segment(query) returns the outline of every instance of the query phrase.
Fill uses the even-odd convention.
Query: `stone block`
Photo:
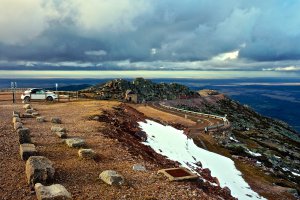
[[[66,132],[66,129],[62,127],[58,126],[52,126],[51,129],[52,132]]]
[[[48,183],[52,181],[54,177],[55,170],[52,163],[48,158],[41,156],[31,156],[26,162],[26,170],[27,183],[31,185],[33,185],[36,183],[40,183],[44,184]]]
[[[94,150],[90,149],[80,149],[78,152],[79,157],[85,159],[94,159],[96,156],[96,152]]]
[[[20,144],[20,155],[22,160],[26,160],[31,156],[36,156],[37,154],[37,152],[34,144],[24,143],[22,144]]]
[[[17,131],[19,138],[19,142],[20,144],[27,143],[31,143],[30,130],[27,128],[21,128],[17,130]]]
[[[62,123],[61,119],[57,117],[52,117],[51,119],[51,123],[60,124]]]
[[[37,183],[34,188],[35,188],[36,195],[38,200],[71,200],[72,198],[71,194],[67,191],[65,187],[59,184],[54,184],[49,186],[45,186],[39,183]]]
[[[144,166],[140,164],[136,164],[134,165],[133,166],[133,170],[136,171],[146,171],[146,170],[145,166]]]
[[[79,138],[73,138],[69,139],[66,139],[65,142],[66,143],[68,147],[77,148],[85,147],[86,145],[84,140]]]
[[[21,119],[18,117],[13,117],[13,120],[12,121],[14,125],[16,122],[21,122]]]
[[[30,104],[26,104],[22,107],[27,110],[28,109],[32,109],[32,106]]]
[[[122,176],[115,171],[111,170],[105,170],[107,171],[103,171],[99,176],[100,179],[106,183],[110,185],[122,185],[124,183],[124,179],[123,176]]]
[[[34,187],[36,194],[38,200],[71,200],[72,198],[71,194],[67,191],[65,187],[59,184],[54,184],[49,186],[45,186],[40,183],[36,183]]]
[[[39,113],[38,112],[34,112],[33,111],[32,116],[35,117],[39,116]]]
[[[46,117],[38,117],[37,116],[36,121],[41,123],[46,121],[45,118]]]
[[[15,123],[14,124],[14,129],[17,130],[23,127],[23,124],[21,122],[17,122]]]

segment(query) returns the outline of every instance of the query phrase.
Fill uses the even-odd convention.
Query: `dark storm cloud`
[[[118,1],[90,0],[85,1],[75,0],[56,1],[56,0],[47,1],[31,0],[27,1],[15,0],[1,0],[2,4],[0,25],[1,29],[0,36],[0,59],[3,65],[10,63],[18,63],[57,64],[67,62],[76,64],[85,63],[95,66],[99,65],[114,66],[133,66],[142,68],[146,66],[151,69],[170,67],[171,65],[183,68],[208,69],[221,68],[228,69],[233,67],[238,68],[261,69],[264,64],[267,68],[284,66],[290,64],[293,59],[297,65],[300,58],[300,15],[298,11],[300,7],[300,2],[293,0],[287,1],[277,0],[271,1],[221,0],[217,1],[205,0],[187,0],[183,1],[167,0],[163,1],[129,0]],[[235,52],[238,51],[238,57],[231,57],[227,60],[227,52]]]

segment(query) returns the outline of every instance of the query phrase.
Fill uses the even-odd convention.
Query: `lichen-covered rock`
[[[17,131],[19,138],[19,142],[20,144],[27,143],[31,143],[31,141],[30,130],[27,128],[21,128],[17,130]]]
[[[33,118],[33,115],[28,113],[23,113],[22,116],[22,118]]]
[[[65,187],[59,184],[54,184],[49,186],[45,186],[40,183],[36,183],[34,187],[36,194],[38,200],[71,200],[72,198],[71,194],[69,193]]]
[[[67,138],[67,133],[65,132],[55,132],[56,135],[60,138]]]
[[[96,156],[96,152],[94,150],[90,149],[80,149],[78,152],[79,157],[85,159],[94,159]]]
[[[38,112],[34,112],[33,111],[32,116],[35,117],[39,116],[39,113]]]
[[[33,109],[26,109],[26,111],[24,112],[31,114],[35,112],[35,110]]]
[[[115,171],[113,170],[105,170],[107,171],[103,171],[99,176],[100,179],[106,183],[110,185],[122,185],[124,183],[124,179],[123,176],[122,176]]]
[[[13,120],[12,121],[14,125],[16,122],[21,122],[21,119],[18,117],[13,117]]]
[[[77,148],[85,147],[86,145],[84,140],[79,138],[73,138],[69,139],[65,139],[65,143],[66,143],[68,147]]]
[[[22,143],[24,144],[20,144],[20,155],[22,160],[26,160],[31,156],[36,156],[37,154],[37,152],[34,144],[26,143]]]
[[[52,126],[51,129],[52,132],[66,132],[66,129],[62,127],[58,126]]]
[[[133,166],[133,170],[136,171],[146,171],[146,170],[145,166],[144,166],[140,164],[134,164]]]
[[[51,123],[60,124],[62,123],[61,119],[58,117],[52,117],[51,119]]]
[[[13,117],[20,117],[20,112],[16,111],[13,111]]]
[[[41,156],[31,156],[26,162],[26,171],[27,183],[33,185],[36,183],[41,183],[43,184],[48,183],[52,181],[54,177],[55,170],[52,163],[48,158]]]

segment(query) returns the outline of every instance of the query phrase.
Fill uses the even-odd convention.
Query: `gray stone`
[[[26,162],[26,171],[27,183],[31,185],[33,185],[36,183],[40,183],[44,184],[48,183],[52,181],[54,177],[55,170],[52,163],[48,158],[41,156],[31,156]]]
[[[31,109],[33,107],[29,104],[26,104],[22,107],[25,109]]]
[[[46,121],[45,118],[46,117],[38,117],[37,116],[36,121],[41,123]]]
[[[40,183],[36,183],[34,187],[36,194],[38,200],[71,200],[72,198],[71,194],[67,191],[65,187],[59,184],[54,184],[49,186],[45,186]]]
[[[37,154],[37,152],[34,144],[24,143],[22,144],[20,144],[20,155],[22,160],[26,160],[31,156],[36,156]]]
[[[74,148],[78,148],[86,146],[85,145],[85,141],[83,139],[77,138],[73,138],[69,139],[65,139],[65,144],[66,142],[67,146]]]
[[[60,118],[56,117],[52,117],[51,120],[51,122],[57,124],[61,124],[62,122]]]
[[[16,111],[13,111],[13,117],[20,117],[20,112]]]
[[[78,152],[79,157],[85,159],[94,159],[96,156],[96,152],[94,150],[90,149],[80,149]]]
[[[26,109],[26,111],[25,112],[29,114],[31,114],[35,112],[35,110],[33,109]]]
[[[28,113],[24,113],[23,115],[22,113],[22,118],[33,118],[33,115]]]
[[[23,127],[23,124],[21,122],[17,122],[15,123],[14,124],[14,129],[17,130]]]
[[[16,122],[21,122],[21,119],[18,117],[13,117],[13,120],[12,121],[14,125]]]
[[[65,132],[55,132],[56,135],[60,138],[67,138],[67,133]]]
[[[103,171],[99,176],[100,179],[106,183],[110,185],[122,185],[124,183],[124,179],[123,176],[122,176],[115,171],[111,170],[105,170],[107,171]]]
[[[52,126],[51,129],[52,132],[66,132],[66,129],[62,127],[58,126]]]
[[[35,117],[39,116],[39,113],[38,112],[34,112],[33,111],[32,116]]]
[[[140,164],[136,164],[134,165],[133,166],[133,170],[138,171],[146,171],[146,170],[145,166],[144,166]]]
[[[30,130],[27,128],[20,128],[22,129],[18,129],[17,131],[19,138],[19,142],[20,144],[27,143],[31,143]]]

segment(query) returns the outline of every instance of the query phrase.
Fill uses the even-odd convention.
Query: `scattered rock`
[[[137,131],[135,134],[140,140],[144,142],[147,141],[147,134],[143,131]]]
[[[46,117],[38,117],[37,116],[36,121],[41,123],[46,121],[45,118]]]
[[[65,142],[67,145],[68,146],[73,148],[77,148],[84,147],[85,145],[85,141],[83,139],[77,138],[73,138],[69,139],[66,139]]]
[[[122,185],[124,183],[124,179],[123,176],[122,176],[115,171],[111,170],[105,170],[107,171],[103,171],[99,176],[100,179],[106,183],[110,185]]]
[[[23,124],[21,122],[17,122],[15,123],[14,124],[14,129],[17,130],[23,127]]]
[[[21,119],[18,117],[13,117],[13,121],[12,121],[14,125],[16,122],[21,122]]]
[[[35,110],[33,109],[26,109],[26,111],[25,112],[29,114],[31,114],[35,112]]]
[[[52,117],[51,119],[51,123],[60,124],[62,123],[61,119],[57,117]]]
[[[36,194],[38,200],[71,200],[72,198],[71,194],[67,191],[65,187],[59,184],[54,184],[49,186],[45,186],[40,183],[36,183],[34,187]]]
[[[134,165],[133,166],[133,170],[138,171],[146,171],[146,170],[145,166],[144,166],[140,164],[136,164]]]
[[[16,111],[13,111],[13,117],[20,117],[20,112]]]
[[[21,128],[17,130],[17,132],[19,136],[19,142],[20,144],[27,143],[31,143],[30,130],[27,128]]]
[[[23,115],[22,113],[22,118],[33,118],[33,115],[28,113],[24,113]]]
[[[78,152],[79,157],[85,159],[94,159],[96,156],[96,152],[94,150],[90,149],[80,149]]]
[[[27,110],[28,109],[32,109],[32,106],[30,104],[26,104],[22,107]]]
[[[35,117],[39,116],[39,113],[38,112],[34,112],[33,111],[32,116]]]
[[[52,181],[54,177],[55,170],[53,167],[52,163],[48,158],[41,156],[31,156],[26,162],[26,175],[28,184],[32,184],[33,185],[36,183],[42,183],[44,184]]]
[[[67,138],[67,133],[65,132],[55,132],[56,135],[60,138]]]
[[[36,156],[37,154],[37,152],[34,144],[24,143],[22,144],[20,144],[20,155],[22,160],[26,160],[31,156]]]
[[[52,132],[66,132],[66,129],[62,127],[58,126],[52,126],[51,129]]]

